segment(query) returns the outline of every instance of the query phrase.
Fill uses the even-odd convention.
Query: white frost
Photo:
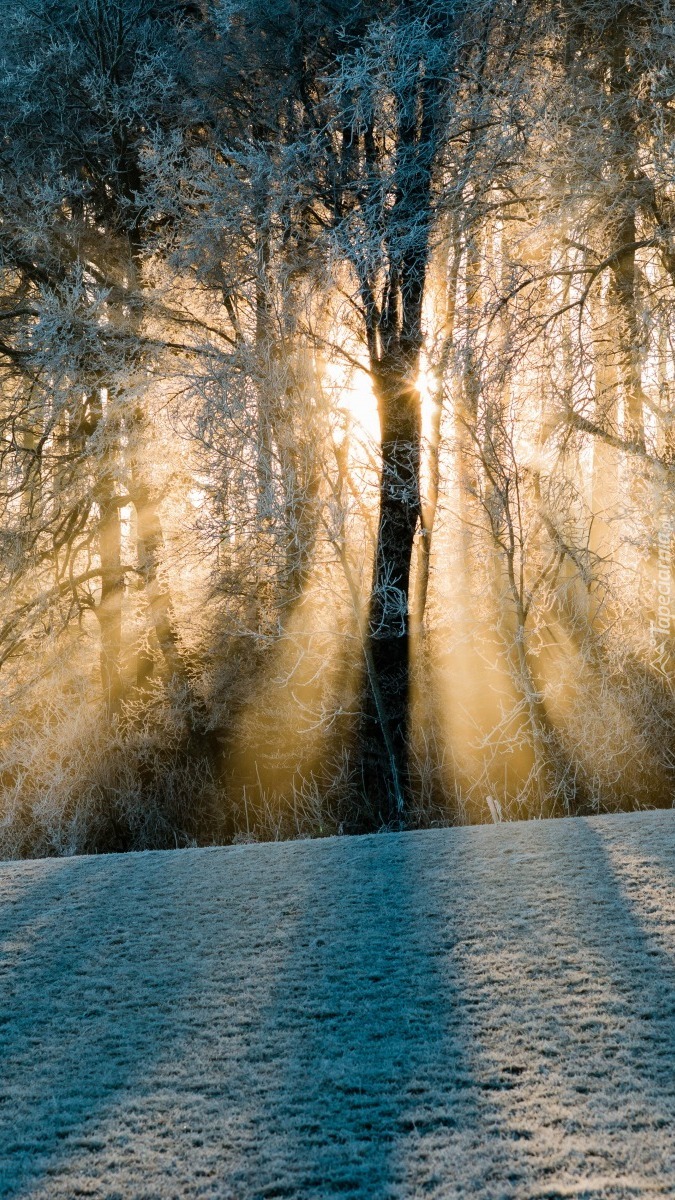
[[[627,1200],[675,1195],[675,816],[657,813],[360,838],[11,864],[0,866],[0,1196],[28,1199],[207,1197],[225,1200],[430,1198]]]

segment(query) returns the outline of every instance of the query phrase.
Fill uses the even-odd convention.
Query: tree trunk
[[[160,568],[164,545],[163,533],[157,505],[145,483],[135,474],[132,483],[132,496],[137,516],[138,558],[141,575],[143,579],[151,624],[171,678],[185,678],[185,669],[176,628],[173,606],[170,590],[160,579]],[[152,673],[153,665],[150,655],[142,654],[138,657],[137,682],[141,686]]]
[[[103,390],[99,386],[91,392],[73,435],[80,447],[84,434],[102,433],[103,443],[99,461],[94,465],[97,475],[92,495],[99,509],[98,546],[101,570],[101,596],[99,606],[95,609],[100,629],[100,666],[104,707],[109,719],[119,713],[124,692],[121,666],[122,644],[122,613],[125,579],[122,563],[122,534],[119,499],[115,486],[115,455],[118,432],[116,421],[107,421],[103,430],[104,411]]]
[[[643,392],[640,359],[641,340],[637,307],[636,239],[636,210],[637,206],[636,183],[638,175],[638,137],[634,122],[629,40],[629,15],[623,12],[618,19],[612,44],[610,68],[610,97],[615,107],[615,118],[620,140],[620,155],[618,163],[612,165],[618,171],[621,189],[612,206],[614,210],[609,219],[610,253],[613,257],[609,305],[615,309],[619,375],[624,399],[624,429],[626,437],[644,446]]]
[[[422,635],[429,586],[432,540],[437,511],[440,483],[440,460],[441,430],[445,377],[454,346],[458,277],[461,254],[461,245],[454,221],[451,235],[444,247],[439,305],[442,319],[440,353],[431,373],[433,379],[431,426],[427,451],[428,478],[427,493],[421,505],[421,533],[418,548],[414,613],[418,636]],[[448,251],[451,242],[453,252],[448,272]]]
[[[377,235],[377,251],[383,270],[371,272],[360,247],[355,256],[372,380],[379,410],[381,469],[378,524],[373,581],[364,648],[367,681],[361,732],[361,760],[364,794],[361,804],[360,827],[403,827],[411,801],[409,758],[410,666],[410,628],[409,595],[413,546],[420,509],[421,410],[418,379],[422,341],[422,307],[429,257],[429,236],[432,212],[432,178],[437,147],[440,83],[421,60],[417,62],[414,85],[408,80],[393,92],[393,108],[398,126],[390,187],[395,199]],[[371,186],[386,164],[373,125],[362,134],[363,163],[367,172],[366,193],[379,206],[379,190]]]
[[[374,384],[380,413],[382,466],[379,499],[379,516],[373,584],[367,630],[366,659],[369,665],[362,764],[367,810],[367,825],[397,827],[404,824],[410,791],[408,741],[410,658],[409,586],[414,539],[420,513],[419,480],[421,440],[420,397],[414,365],[384,362],[380,363]]]
[[[597,437],[594,442],[591,487],[592,523],[588,546],[597,560],[597,576],[602,577],[602,565],[615,551],[619,536],[616,530],[620,502],[619,453]],[[615,435],[619,434],[618,378],[615,349],[611,336],[611,324],[598,303],[594,312],[595,402],[594,419],[599,426]]]
[[[108,481],[104,479],[97,489],[99,512],[99,552],[101,564],[101,599],[97,610],[101,639],[101,676],[105,709],[108,716],[112,717],[119,712],[123,695],[123,684],[121,670],[122,630],[122,609],[124,590],[124,576],[121,566],[121,525],[119,503]]]

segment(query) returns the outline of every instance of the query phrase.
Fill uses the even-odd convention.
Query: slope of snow
[[[46,1200],[205,1197],[222,1200],[435,1198],[624,1200],[675,1195],[675,815],[671,812],[321,841],[0,865],[0,1196]]]

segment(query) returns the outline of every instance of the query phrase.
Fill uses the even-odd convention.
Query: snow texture
[[[210,1197],[224,1200],[422,1197],[481,1200],[675,1196],[675,991],[675,815],[671,812],[294,843],[4,864],[0,870],[0,1196],[42,1199]]]

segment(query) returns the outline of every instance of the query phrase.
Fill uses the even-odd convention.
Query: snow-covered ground
[[[420,1197],[485,1199],[675,1197],[675,813],[660,813],[348,839],[10,864],[0,866],[0,1197],[217,1198],[224,1200]]]

